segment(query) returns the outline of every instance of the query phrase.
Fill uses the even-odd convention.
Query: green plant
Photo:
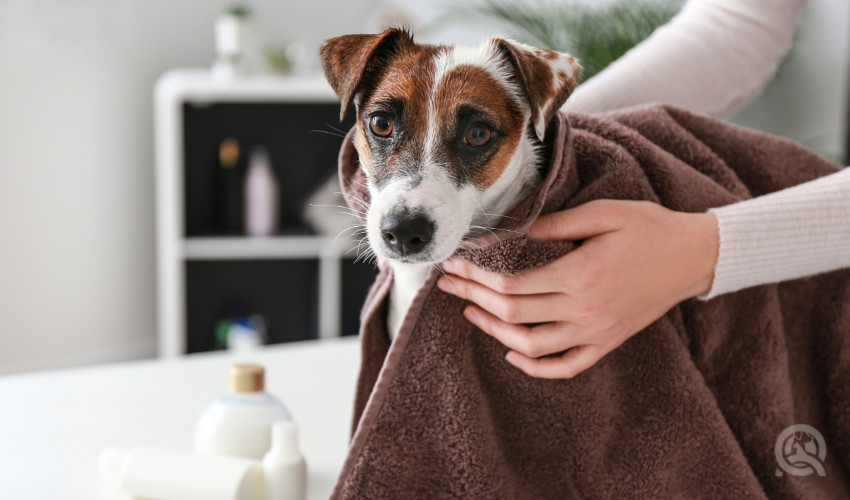
[[[289,56],[288,46],[283,46],[281,47],[270,47],[265,50],[266,61],[271,69],[277,72],[285,73],[291,70],[293,65],[293,62]]]
[[[449,12],[439,18],[437,22],[455,22],[459,20],[480,21],[484,19],[498,22],[516,39],[536,46],[570,53],[579,59],[583,67],[583,80],[592,77],[652,33],[658,27],[670,20],[681,8],[682,0],[661,0],[652,2],[640,0],[621,0],[603,5],[590,5],[586,2],[542,0],[516,1],[503,0],[482,0],[476,4],[450,8]]]
[[[245,4],[236,3],[229,6],[225,11],[225,13],[236,17],[243,18],[247,18],[251,13],[251,9]]]

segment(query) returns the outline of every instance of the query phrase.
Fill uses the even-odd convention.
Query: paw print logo
[[[803,424],[795,424],[782,431],[776,441],[775,450],[776,457],[779,467],[776,471],[776,476],[782,476],[783,472],[795,476],[806,476],[816,473],[820,476],[826,476],[824,461],[826,457],[826,443],[821,433],[813,427]]]

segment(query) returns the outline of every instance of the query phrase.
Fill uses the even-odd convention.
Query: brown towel
[[[416,297],[392,346],[383,325],[391,274],[386,270],[378,278],[362,311],[362,365],[357,388],[353,442],[332,498],[430,499],[699,498],[722,499],[769,498],[849,498],[850,489],[850,272],[836,272],[777,285],[758,287],[708,301],[690,300],[682,303],[585,372],[570,380],[533,379],[504,361],[507,348],[463,319],[464,302],[435,288],[438,271],[434,271]],[[539,190],[513,210],[502,226],[524,233],[535,216],[601,198],[650,200],[676,210],[697,212],[777,190],[837,171],[836,167],[790,142],[669,107],[651,106],[599,116],[555,115],[546,141],[553,141],[552,159]],[[489,270],[512,273],[541,265],[575,248],[573,244],[536,242],[508,230],[476,240],[479,249],[459,251],[457,255]],[[827,450],[823,465],[826,475],[795,476],[781,470],[774,450],[781,431],[794,424],[809,424],[822,434]],[[344,189],[354,185],[365,198],[355,148],[346,140],[339,157]],[[814,454],[819,443],[810,442],[807,449]]]

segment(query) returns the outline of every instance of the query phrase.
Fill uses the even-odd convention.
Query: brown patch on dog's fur
[[[428,120],[428,106],[429,98],[434,82],[434,57],[444,47],[428,45],[415,45],[396,55],[373,86],[364,90],[359,109],[369,112],[380,102],[392,99],[404,102],[403,116],[397,125],[403,136],[394,149],[393,157],[386,162],[383,175],[391,174],[395,169],[408,167],[422,156]],[[355,143],[361,158],[365,156],[372,160],[371,152],[366,152],[369,147],[366,137],[368,124],[363,121],[363,113],[358,113],[356,134],[359,138]]]
[[[546,49],[541,49],[543,57],[546,59],[551,60],[556,60],[560,57],[560,53],[552,50]]]
[[[502,174],[507,167],[516,150],[525,128],[524,118],[513,94],[481,67],[466,64],[457,66],[443,76],[435,92],[436,122],[437,130],[444,135],[442,144],[450,144],[456,140],[457,135],[466,132],[457,129],[456,117],[458,109],[465,104],[484,110],[497,121],[493,124],[503,135],[497,150],[487,163],[485,167],[471,173],[470,179],[477,188],[484,190],[494,183]]]
[[[365,131],[358,116],[358,124],[353,135],[353,142],[358,153],[358,159],[361,165],[367,173],[370,173],[373,165],[373,159],[369,145],[365,135]]]
[[[370,110],[378,98],[382,100],[392,98],[405,102],[401,126],[405,133],[405,137],[414,138],[424,137],[424,132],[427,125],[427,101],[433,81],[434,71],[433,65],[434,55],[445,47],[414,44],[411,36],[406,30],[392,29],[376,35],[349,35],[333,38],[325,42],[321,49],[322,64],[327,79],[341,100],[341,118],[345,116],[356,95],[360,96],[358,110]],[[371,172],[374,161],[368,138],[368,124],[364,123],[362,114],[358,112],[356,129],[353,139],[362,166],[367,172]],[[399,151],[403,156],[415,155],[414,149],[421,149],[422,145],[419,141],[402,145]]]
[[[563,56],[571,64],[575,64],[575,58],[547,49],[537,49],[529,50],[506,40],[494,39],[493,41],[498,45],[507,59],[514,66],[520,87],[524,89],[532,112],[532,123],[535,124],[542,115],[544,122],[548,122],[554,114],[564,103],[576,85],[576,79],[561,70],[557,74],[557,85],[554,71],[554,67],[550,61],[556,61]]]
[[[377,100],[396,99],[405,101],[403,127],[406,135],[410,137],[418,137],[423,136],[427,125],[427,106],[434,78],[434,56],[441,48],[427,45],[416,45],[397,56],[383,74],[381,80],[364,95],[364,100],[361,104],[361,109],[369,110]]]
[[[414,45],[412,37],[406,30],[391,29],[376,35],[363,35],[359,34],[336,37],[328,40],[323,44],[320,51],[323,70],[328,81],[339,97],[341,102],[340,120],[344,119],[355,94],[369,76],[386,67],[393,54],[405,52]]]

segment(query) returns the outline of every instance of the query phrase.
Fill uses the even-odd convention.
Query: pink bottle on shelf
[[[251,236],[271,236],[278,230],[279,216],[279,189],[278,182],[271,165],[269,155],[265,148],[257,147],[252,150],[249,164],[244,181],[244,231]]]

